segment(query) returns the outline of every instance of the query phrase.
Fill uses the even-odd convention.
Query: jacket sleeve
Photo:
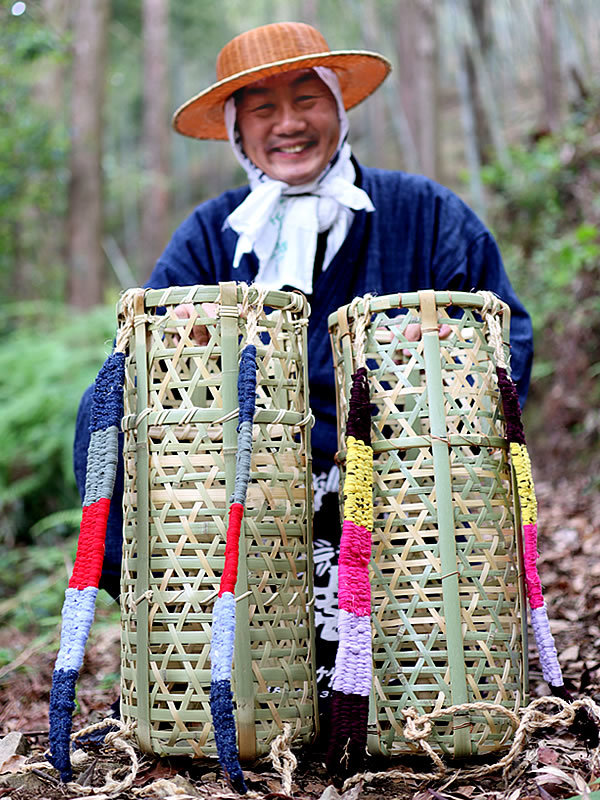
[[[505,271],[496,242],[488,231],[484,231],[471,242],[461,257],[447,268],[443,267],[438,271],[437,282],[439,286],[460,291],[487,290],[493,292],[509,305],[511,310],[510,343],[511,356],[510,361],[511,373],[517,387],[522,408],[527,396],[530,380],[533,352],[533,335],[530,317],[515,292]]]
[[[172,286],[184,286],[200,284],[211,284],[215,282],[215,273],[211,263],[209,243],[204,239],[202,227],[195,213],[181,224],[175,232],[157,262],[146,285],[151,288],[164,288]]]

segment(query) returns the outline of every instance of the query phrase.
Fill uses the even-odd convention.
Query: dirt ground
[[[505,774],[498,771],[487,778],[469,778],[468,770],[483,765],[481,760],[466,764],[448,763],[444,777],[416,778],[416,773],[433,774],[434,766],[427,757],[368,763],[369,773],[387,773],[374,778],[370,774],[345,790],[330,784],[323,765],[323,754],[319,748],[297,752],[298,764],[294,771],[291,795],[282,790],[282,778],[269,760],[244,771],[250,790],[263,799],[293,797],[308,800],[360,800],[409,800],[449,799],[558,800],[575,796],[600,798],[594,780],[600,776],[600,757],[564,727],[542,727],[526,739],[525,747]],[[538,483],[540,546],[540,571],[566,684],[575,697],[589,697],[600,703],[600,625],[597,614],[600,603],[600,492],[587,490],[585,478],[570,482],[567,478],[554,484]],[[86,746],[87,758],[75,770],[77,787],[60,785],[55,771],[25,765],[42,763],[48,743],[47,708],[57,642],[54,632],[36,650],[26,635],[5,627],[0,633],[0,647],[18,645],[20,658],[0,670],[0,735],[16,732],[23,734],[20,751],[0,767],[0,797],[28,800],[61,800],[99,791],[110,771],[117,784],[132,774],[130,755],[108,744]],[[202,763],[161,761],[139,754],[140,762],[131,785],[110,795],[130,800],[138,797],[159,798],[232,798],[238,796],[227,787],[215,762]],[[74,719],[75,730],[105,717],[118,692],[118,624],[106,622],[107,611],[100,609],[100,619],[95,623],[78,686],[79,713]],[[541,677],[536,652],[530,652],[530,678],[532,698],[548,692]]]

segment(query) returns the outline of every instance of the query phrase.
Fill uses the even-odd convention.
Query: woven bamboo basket
[[[247,310],[254,307],[258,333],[256,406],[249,485],[240,540],[239,574],[236,589],[236,630],[232,680],[240,757],[247,761],[268,751],[269,742],[290,722],[292,737],[305,743],[313,738],[317,725],[312,607],[310,414],[308,406],[306,356],[307,305],[303,295],[273,291],[260,298],[256,288],[228,283],[217,286],[176,287],[163,290],[139,290],[132,309],[120,308],[121,325],[133,316],[133,331],[126,367],[124,402],[124,539],[121,590],[121,709],[124,720],[135,722],[140,747],[145,751],[170,756],[212,757],[216,752],[209,705],[211,617],[224,563],[227,512],[235,481],[238,359],[247,334]],[[192,325],[207,326],[208,344],[199,347],[192,338]],[[181,303],[192,303],[195,315],[180,320],[173,310]],[[216,304],[216,318],[209,315],[204,304]]]
[[[329,317],[337,385],[339,448],[344,446],[351,376],[356,369],[358,347],[369,376],[372,418],[374,530],[371,562],[373,683],[369,706],[368,749],[374,754],[390,755],[414,752],[418,746],[403,735],[407,713],[430,714],[434,725],[428,742],[439,752],[458,757],[491,752],[509,743],[514,726],[501,709],[516,710],[527,702],[526,611],[523,580],[521,534],[514,482],[509,464],[504,422],[495,373],[494,352],[483,313],[485,294],[423,291],[418,293],[358,299]],[[510,321],[508,306],[494,302],[506,348]],[[409,342],[407,325],[421,324],[421,340]],[[491,707],[446,712],[446,708],[484,702]],[[440,340],[437,328],[444,323],[451,328],[448,338]],[[362,316],[362,342],[355,336]],[[343,474],[345,451],[338,454]]]

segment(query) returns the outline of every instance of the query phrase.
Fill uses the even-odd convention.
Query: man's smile
[[[315,144],[312,142],[307,142],[291,145],[282,145],[276,146],[272,148],[271,152],[274,152],[286,154],[297,154],[302,152]]]

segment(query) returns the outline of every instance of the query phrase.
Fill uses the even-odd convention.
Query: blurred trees
[[[99,304],[103,299],[104,275],[104,255],[102,247],[104,208],[102,162],[103,148],[103,116],[109,0],[79,0],[75,7],[71,104],[71,144],[68,241],[69,263],[69,288],[68,301],[75,307],[86,308]]]
[[[397,55],[401,77],[399,89],[400,101],[408,120],[411,136],[416,149],[418,160],[417,170],[434,179],[439,179],[440,147],[439,108],[439,44],[438,17],[435,0],[407,0],[397,5]]]
[[[168,66],[168,0],[143,0],[143,28],[142,32],[143,46],[143,162],[147,191],[142,192],[141,217],[141,238],[140,245],[142,262],[145,270],[152,267],[166,245],[169,237],[169,212],[170,146]]]
[[[2,379],[0,393],[16,416],[5,417],[17,432],[0,465],[0,527],[23,533],[38,519],[76,500],[67,451],[79,392],[100,366],[113,311],[88,327],[72,309],[113,300],[120,288],[144,282],[172,229],[201,201],[246,180],[226,144],[185,139],[169,131],[169,116],[177,106],[213,82],[216,53],[227,40],[246,28],[276,20],[303,19],[317,25],[334,49],[373,49],[384,53],[395,65],[392,75],[375,95],[351,113],[351,141],[356,156],[369,165],[426,172],[462,194],[492,225],[519,293],[535,317],[538,356],[531,402],[541,404],[580,448],[591,448],[600,425],[591,404],[596,403],[599,338],[595,304],[599,238],[598,117],[594,104],[600,81],[600,20],[596,0],[374,0],[223,0],[219,3],[186,3],[163,0],[31,0],[0,8],[0,287],[5,307],[0,359],[15,380]],[[49,460],[50,472],[44,472],[35,450]],[[98,348],[88,347],[85,331],[98,338]],[[33,392],[52,401],[30,405]],[[567,391],[566,375],[582,392]],[[63,402],[47,388],[59,386]],[[54,446],[41,447],[45,435]],[[88,357],[78,362],[80,346]]]
[[[485,215],[486,197],[479,170],[491,158],[507,163],[507,140],[514,142],[529,132],[553,131],[564,109],[589,89],[599,58],[600,22],[593,0],[502,0],[401,0],[289,0],[285,3],[259,0],[249,5],[236,0],[213,4],[170,3],[166,0],[131,0],[69,3],[64,0],[31,0],[20,17],[10,14],[10,4],[2,9],[2,64],[15,66],[5,83],[1,112],[4,116],[3,182],[11,184],[9,218],[4,224],[8,298],[48,293],[49,259],[54,267],[49,293],[80,305],[99,302],[109,290],[145,281],[173,226],[198,202],[246,179],[224,145],[176,137],[169,129],[169,114],[182,102],[213,82],[215,57],[221,45],[240,30],[278,18],[304,18],[316,23],[334,48],[376,49],[388,56],[396,68],[379,93],[352,113],[352,142],[358,158],[374,165],[420,171],[453,186]],[[70,223],[67,227],[65,186],[70,185]],[[15,193],[24,199],[24,214],[16,213]],[[16,190],[10,174],[25,177]],[[36,183],[44,198],[29,197]],[[69,163],[59,148],[68,146]]]
[[[0,293],[4,301],[44,296],[50,299],[64,299],[66,274],[64,255],[68,140],[60,111],[64,106],[62,99],[41,103],[34,100],[40,93],[39,77],[44,70],[53,71],[66,64],[68,54],[66,44],[56,29],[33,20],[26,15],[14,17],[7,10],[0,10]]]

